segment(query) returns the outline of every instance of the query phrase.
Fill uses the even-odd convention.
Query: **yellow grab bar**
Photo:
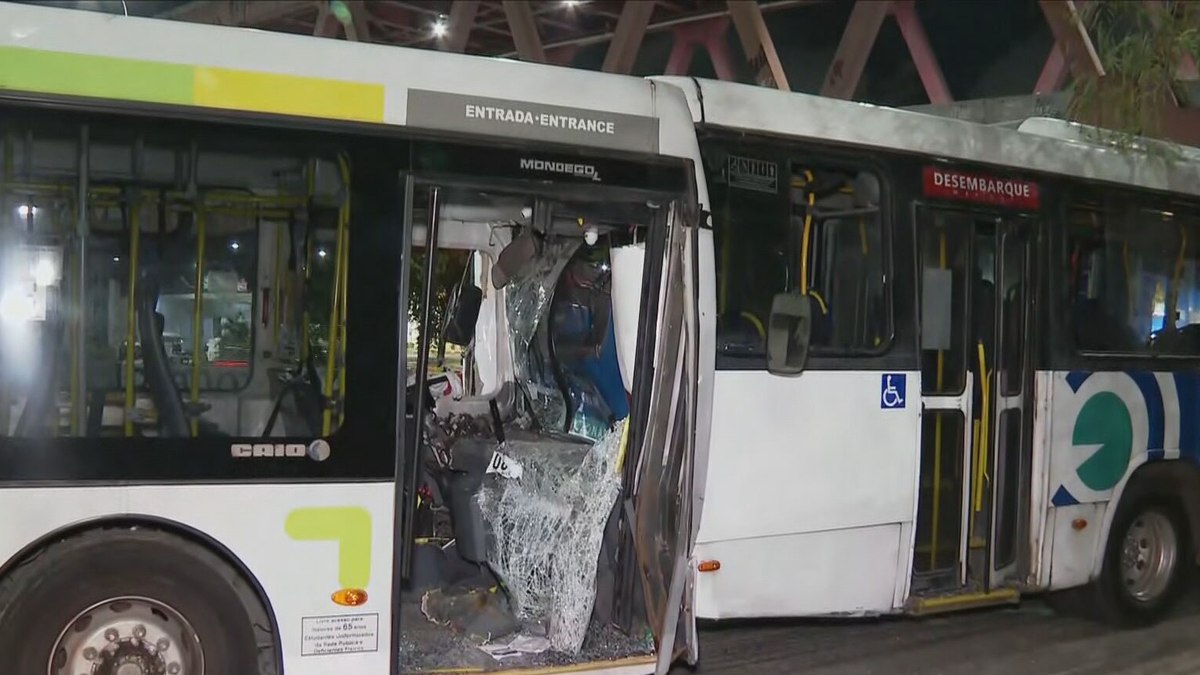
[[[346,258],[343,244],[346,240],[349,215],[349,187],[347,183],[343,206],[339,210],[336,240],[338,249],[335,253],[334,285],[331,302],[326,363],[326,372],[323,389],[326,406],[323,412],[322,435],[328,436],[332,429],[334,384],[337,373],[341,316],[340,309],[344,288]]]
[[[808,269],[809,243],[812,220],[812,208],[815,204],[815,194],[811,190],[807,190],[807,186],[813,182],[814,176],[810,170],[805,170],[807,201],[809,208],[806,212],[802,233],[800,289],[802,295],[806,295],[808,291]]]
[[[349,230],[351,202],[350,171],[348,160],[344,155],[338,155],[338,164],[345,192],[345,197],[343,205],[346,227],[339,246],[339,253],[342,257],[342,275],[339,320],[340,335],[339,342],[339,379],[337,393],[339,402],[338,409],[338,420],[339,428],[344,422],[345,412],[344,405],[346,388],[347,370],[346,364],[348,285],[349,249]]]
[[[140,223],[139,211],[140,201],[135,198],[129,204],[130,241],[129,282],[126,312],[127,323],[125,359],[125,387],[123,427],[125,436],[132,437],[134,432],[133,412],[136,404],[135,389],[136,292],[137,286],[137,275],[139,263]]]
[[[982,407],[979,424],[979,441],[976,445],[975,451],[976,459],[976,478],[974,488],[974,511],[978,514],[983,508],[983,486],[986,476],[987,460],[987,449],[989,438],[990,396],[990,376],[987,369],[984,342],[978,341],[977,346],[979,364]]]
[[[935,412],[934,462],[932,536],[930,555],[930,569],[936,569],[940,513],[940,487],[942,452],[943,413]],[[937,353],[937,364],[936,381],[938,393],[942,392],[944,386],[945,352],[939,349]],[[939,269],[945,269],[947,265],[947,243],[945,231],[939,232]]]
[[[191,377],[190,388],[190,400],[194,405],[200,402],[200,380],[203,339],[203,311],[206,241],[206,219],[204,211],[198,210],[195,215],[197,246],[194,286],[194,294]],[[194,417],[191,421],[191,436],[198,437],[199,419]]]

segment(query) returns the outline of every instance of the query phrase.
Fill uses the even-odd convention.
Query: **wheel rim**
[[[1172,523],[1168,517],[1156,511],[1148,511],[1140,514],[1131,522],[1124,538],[1122,550],[1122,574],[1126,590],[1138,602],[1150,602],[1156,599],[1168,588],[1177,561],[1178,538]]]
[[[204,661],[199,639],[190,623],[175,609],[160,601],[137,597],[118,597],[98,603],[79,613],[61,631],[50,656],[47,675],[204,675]]]

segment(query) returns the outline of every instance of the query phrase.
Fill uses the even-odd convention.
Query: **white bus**
[[[0,643],[19,673],[382,673],[543,668],[618,673],[664,673],[676,657],[698,658],[694,618],[926,613],[1016,600],[1021,592],[1083,587],[1107,616],[1146,623],[1165,611],[1190,569],[1199,492],[1189,457],[1200,451],[1187,414],[1198,402],[1191,360],[1197,164],[1141,158],[1062,136],[1072,129],[1041,120],[1008,130],[738,85],[666,77],[648,81],[513,62],[7,4],[0,7],[0,316],[0,503],[10,515],[0,533]],[[461,369],[442,358],[462,346]]]
[[[712,281],[694,266],[712,236],[700,223],[699,154],[683,92],[648,80],[433,52],[3,3],[0,10],[0,510],[0,643],[9,673],[210,675],[354,673],[364,675],[468,669],[663,674],[682,653],[695,658],[695,635],[687,618],[695,426],[700,409],[700,315],[711,316]],[[450,382],[435,345],[470,345],[468,382]],[[450,299],[435,270],[469,261]]]
[[[687,93],[703,157],[715,236],[715,261],[700,260],[702,273],[715,267],[717,313],[710,444],[697,492],[704,500],[695,549],[698,616],[708,618],[929,613],[1017,601],[1021,593],[1072,589],[1084,608],[1118,623],[1144,624],[1161,616],[1179,595],[1194,567],[1200,523],[1200,397],[1200,151],[1143,142],[1124,150],[1073,124],[1033,118],[1015,128],[995,127],[737,84],[663,77]]]

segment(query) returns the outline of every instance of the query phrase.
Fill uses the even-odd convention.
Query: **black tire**
[[[61,632],[79,613],[107,600],[122,597],[144,597],[164,604],[176,610],[193,628],[203,654],[205,675],[255,675],[259,672],[254,631],[246,611],[229,579],[237,573],[205,549],[172,535],[152,530],[111,529],[91,531],[51,545],[11,572],[0,584],[0,653],[7,655],[4,672],[25,675],[46,674],[50,655]]]
[[[1148,490],[1135,490],[1124,495],[1113,519],[1105,549],[1101,575],[1089,590],[1091,614],[1105,623],[1122,628],[1144,627],[1161,621],[1173,608],[1180,597],[1185,594],[1190,583],[1194,558],[1194,551],[1186,518],[1177,501],[1168,496],[1151,494]],[[1169,572],[1162,591],[1147,599],[1137,599],[1130,591],[1122,574],[1122,560],[1126,535],[1136,523],[1143,522],[1148,518],[1157,519],[1169,525],[1174,534],[1176,545],[1175,561]]]

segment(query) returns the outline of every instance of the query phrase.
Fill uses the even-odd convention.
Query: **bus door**
[[[410,377],[405,392],[403,459],[397,490],[402,506],[398,519],[400,543],[414,541],[415,509],[408,507],[421,497],[420,481],[431,473],[423,468],[438,461],[425,424],[434,413],[430,394],[442,357],[430,354],[431,332],[441,326],[447,342],[465,345],[473,341],[484,293],[471,279],[489,279],[482,286],[504,303],[518,292],[510,274],[515,269],[522,280],[541,268],[536,256],[562,255],[568,237],[586,241],[580,231],[585,220],[570,209],[588,209],[589,214],[620,207],[622,216],[644,225],[645,283],[638,339],[638,374],[630,400],[645,403],[631,410],[616,469],[626,476],[624,511],[629,534],[619,567],[613,623],[640,625],[643,613],[656,639],[656,672],[665,674],[677,657],[697,654],[688,567],[695,534],[691,486],[693,482],[699,357],[698,238],[695,216],[683,197],[687,173],[663,174],[675,182],[647,186],[657,192],[629,192],[626,186],[647,184],[623,162],[603,163],[598,173],[614,184],[610,187],[586,176],[557,181],[529,180],[518,170],[491,176],[478,166],[478,152],[469,153],[449,145],[431,144],[414,151],[414,166],[425,170],[405,176],[406,241],[412,242],[403,284],[419,284],[424,295],[419,313],[409,324],[423,329],[411,338],[417,349],[401,359]],[[437,267],[448,265],[455,254],[472,249],[488,253],[479,276],[454,272],[461,279],[440,322],[432,321],[437,305]],[[473,563],[486,563],[486,530],[465,501],[454,518],[479,525],[473,529],[455,524],[456,554]],[[504,386],[473,401],[469,391],[458,403],[463,411],[483,400],[480,415],[495,420],[496,440],[503,443],[499,409],[513,406]],[[512,340],[531,339],[536,323],[519,325],[517,319],[536,310],[501,304],[497,310]],[[539,236],[517,237],[504,244],[495,232],[514,228],[518,222],[529,222]],[[540,378],[533,363],[509,364],[515,381]],[[411,578],[413,546],[400,550],[401,576]],[[562,438],[568,433],[539,421],[533,430],[549,438]],[[513,168],[529,153],[505,155],[493,149],[492,162],[511,157]],[[473,308],[460,317],[457,299],[474,294]],[[409,297],[408,286],[401,286],[401,297]],[[611,242],[615,236],[607,232],[601,241]],[[568,258],[556,263],[560,273]],[[473,492],[464,492],[474,504]]]
[[[922,391],[923,395],[922,450],[912,590],[916,605],[947,606],[927,603],[929,595],[963,595],[962,601],[977,604],[1011,601],[1017,597],[1011,586],[1020,580],[1027,554],[1032,420],[1032,388],[1029,322],[1033,273],[1031,246],[1035,234],[1032,220],[1020,217],[1001,217],[992,212],[920,207],[916,214],[921,293]]]

